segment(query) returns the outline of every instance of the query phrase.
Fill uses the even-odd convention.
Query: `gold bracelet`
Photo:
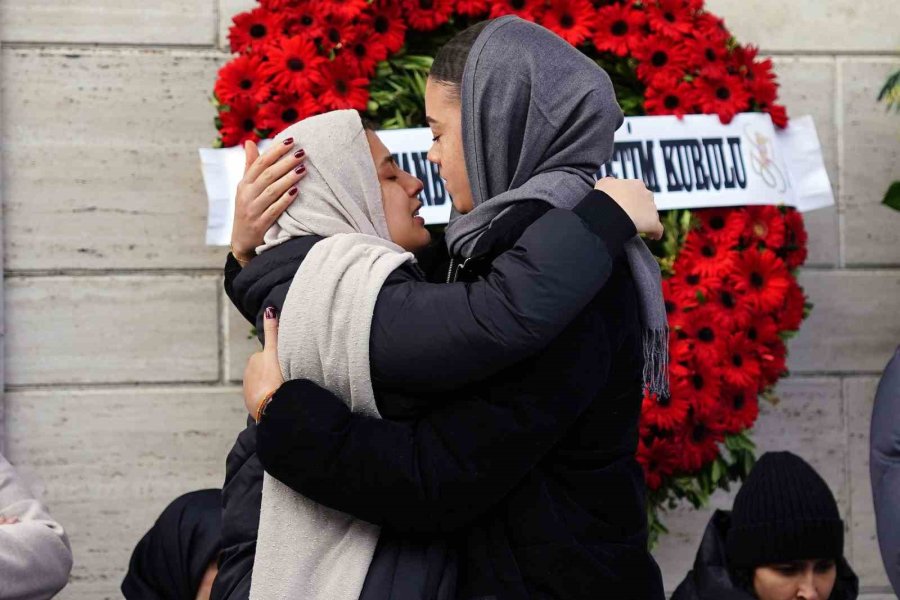
[[[230,250],[232,255],[242,268],[249,264],[251,259],[243,259],[239,257],[232,244],[231,243]]]
[[[257,424],[261,421],[262,416],[265,414],[265,410],[268,405],[271,401],[273,397],[277,390],[273,390],[267,394],[261,399],[257,405],[255,420]]]

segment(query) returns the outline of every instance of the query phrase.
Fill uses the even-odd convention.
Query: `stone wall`
[[[225,36],[231,16],[254,4],[249,0],[94,0],[0,0],[0,85],[6,349],[5,446],[9,458],[42,480],[48,504],[69,530],[76,559],[71,583],[61,598],[115,598],[132,547],[169,500],[188,490],[222,485],[225,455],[245,420],[238,384],[246,355],[254,348],[247,326],[223,297],[220,270],[225,251],[203,245],[206,208],[196,149],[215,139],[209,95],[217,68],[226,61]],[[900,116],[886,114],[874,99],[887,74],[900,66],[900,39],[893,0],[794,0],[790,2],[708,0],[742,41],[756,44],[775,59],[783,99],[792,115],[814,114],[839,202],[838,208],[809,213],[810,259],[801,279],[816,308],[790,349],[792,376],[779,387],[780,404],[764,407],[755,436],[761,448],[790,448],[808,458],[822,472],[837,495],[848,525],[848,552],[870,600],[890,597],[875,542],[867,463],[868,422],[877,376],[900,339],[900,216],[878,204],[890,180],[900,176]],[[683,509],[666,517],[672,531],[657,551],[670,590],[686,572],[709,513]],[[728,506],[729,495],[716,496],[716,506]]]

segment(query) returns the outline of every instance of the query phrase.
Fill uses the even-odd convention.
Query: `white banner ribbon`
[[[834,198],[812,116],[792,118],[787,129],[777,130],[768,115],[761,113],[740,113],[729,125],[722,125],[716,115],[689,115],[680,120],[673,116],[627,117],[615,136],[615,147],[612,160],[602,167],[597,177],[609,175],[626,178],[641,178],[653,192],[659,210],[746,205],[783,204],[807,211],[834,205]],[[206,242],[210,245],[228,245],[230,241],[235,190],[243,174],[244,154],[242,147],[219,149],[199,149],[209,208]],[[420,214],[429,225],[446,223],[450,214],[450,201],[436,167],[425,159],[432,137],[428,128],[379,131],[378,135],[395,156],[400,166],[422,180],[425,186],[421,198],[424,205]],[[268,145],[267,140],[259,145],[263,151]]]

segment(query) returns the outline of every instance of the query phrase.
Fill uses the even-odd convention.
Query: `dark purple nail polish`
[[[293,144],[293,140],[294,141],[292,137],[289,137],[283,141],[283,144],[287,146]]]
[[[295,186],[288,191],[289,196],[295,196],[298,192],[297,188]]]
[[[265,309],[265,318],[268,319],[272,319],[276,318],[277,314],[276,310],[274,307],[270,306]]]
[[[295,169],[295,173],[298,175],[299,175],[303,174],[306,170],[306,169],[305,165],[301,165]]]
[[[305,154],[305,150],[301,149],[294,153],[294,157],[298,159],[302,158]]]

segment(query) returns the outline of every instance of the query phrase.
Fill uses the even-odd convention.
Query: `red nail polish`
[[[294,196],[296,195],[298,191],[296,187],[292,187],[288,192],[289,196]]]
[[[289,145],[293,144],[293,140],[294,141],[292,137],[285,139],[283,142],[284,145]]]
[[[299,175],[303,174],[306,170],[306,167],[303,165],[301,165],[295,169],[295,173]]]
[[[272,319],[276,318],[277,314],[276,310],[274,307],[270,306],[265,309],[265,318],[268,319]]]
[[[299,159],[303,157],[305,154],[305,150],[301,149],[294,154],[294,156]]]

